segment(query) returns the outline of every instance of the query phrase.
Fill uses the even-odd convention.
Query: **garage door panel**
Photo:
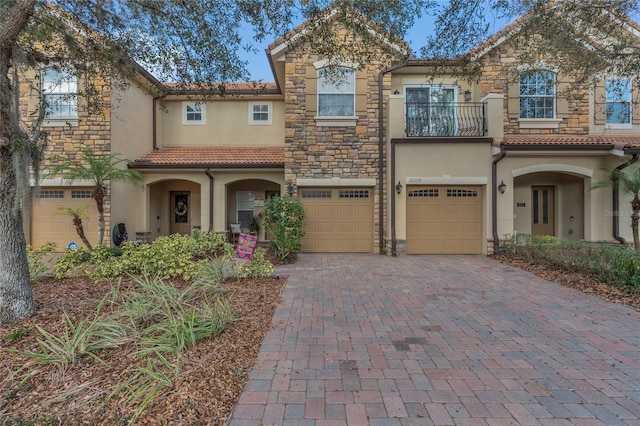
[[[470,186],[442,186],[438,187],[408,187],[407,210],[407,254],[453,254],[482,253],[482,207],[481,188]]]
[[[85,234],[93,245],[97,244],[98,226],[98,214],[94,200],[90,198],[91,188],[60,188],[44,187],[40,189],[39,198],[34,196],[32,204],[30,230],[30,244],[36,248],[48,242],[55,242],[58,250],[63,250],[72,240],[81,245],[80,239],[73,224],[70,216],[60,213],[60,207],[76,209],[86,207],[87,218],[83,218],[83,226]],[[105,231],[105,241],[108,241],[109,233]]]
[[[307,216],[305,220],[305,236],[302,241],[302,251],[313,252],[373,252],[373,217],[372,190],[368,189],[331,188],[301,189],[301,199],[304,205]]]

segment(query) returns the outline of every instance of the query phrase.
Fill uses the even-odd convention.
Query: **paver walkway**
[[[251,425],[469,425],[541,424],[546,425],[640,425],[640,313],[546,281],[482,256],[404,256],[393,258],[379,255],[301,254],[297,263],[279,270],[289,276],[282,303],[274,314],[275,327],[264,340],[256,365],[228,423],[232,426]]]

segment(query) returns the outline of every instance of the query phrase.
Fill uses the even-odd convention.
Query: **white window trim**
[[[323,116],[319,115],[320,109],[320,95],[325,94],[320,92],[319,87],[320,76],[319,75],[323,68],[317,69],[317,73],[316,102],[316,110],[318,113],[315,118],[317,124],[321,126],[355,126],[358,118],[356,114],[356,69],[349,66],[340,65],[339,67],[349,69],[352,71],[353,81],[353,115],[349,116]]]
[[[249,102],[248,107],[248,121],[249,125],[273,125],[273,102],[269,101],[255,101],[253,102]],[[253,105],[267,105],[268,109],[268,120],[254,120],[253,109]]]
[[[75,100],[76,114],[73,116],[46,116],[42,122],[42,127],[55,127],[78,126],[79,122],[78,99],[78,86],[79,82],[76,75],[72,75],[75,79],[76,92],[64,92],[70,95],[73,93]],[[43,81],[43,75],[47,70],[54,69],[54,67],[46,67],[41,69],[40,78],[40,84],[41,96],[47,96],[44,94]]]
[[[202,102],[183,101],[181,106],[182,122],[183,125],[206,125],[206,103]],[[200,106],[201,110],[201,120],[196,121],[194,120],[187,120],[187,106],[192,105],[196,105],[196,104]]]
[[[630,84],[630,94],[631,100],[629,101],[630,105],[629,117],[630,121],[629,123],[620,123],[622,124],[614,123],[605,123],[605,129],[633,129],[633,99],[634,81],[632,77],[622,77],[614,75],[610,76],[606,77],[605,82],[605,110],[607,102],[606,95],[606,81],[611,80],[620,80],[624,79],[629,80]],[[606,120],[606,110],[605,112],[605,122]]]
[[[563,120],[557,118],[558,100],[558,73],[556,67],[546,67],[519,67],[518,84],[518,97],[519,107],[518,116],[521,128],[558,128],[558,123]],[[520,102],[522,97],[520,94],[520,80],[522,75],[528,73],[538,73],[543,72],[552,73],[554,77],[554,91],[553,98],[554,102],[553,111],[553,117],[531,118],[525,117],[521,117],[521,111]],[[541,97],[551,98],[551,96],[538,95]]]
[[[459,94],[459,87],[454,84],[404,84],[402,91],[402,95],[404,98],[404,106],[403,117],[404,123],[403,132],[406,132],[407,126],[407,89],[416,89],[414,88],[430,89],[434,87],[445,89],[453,89],[453,105],[460,102],[458,98]],[[457,114],[457,112],[454,107],[454,114]],[[456,130],[457,133],[457,127]]]

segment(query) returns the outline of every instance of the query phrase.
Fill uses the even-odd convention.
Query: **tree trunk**
[[[100,186],[93,189],[93,197],[96,203],[98,214],[98,223],[99,229],[97,245],[103,244],[103,242],[105,231],[104,203],[104,201],[107,192],[105,187]]]
[[[631,224],[635,249],[640,250],[639,226],[640,216],[640,199],[634,198],[631,202],[632,209]]]
[[[89,250],[93,250],[91,243],[90,243],[85,234],[83,226],[82,219],[79,217],[74,217],[73,220],[74,225],[77,233],[85,245]]]
[[[9,323],[32,315],[36,310],[30,280],[25,238],[23,229],[22,212],[16,198],[18,193],[16,189],[18,182],[13,166],[13,155],[20,155],[14,152],[17,142],[27,138],[20,128],[19,112],[17,106],[17,84],[8,77],[12,66],[13,50],[17,39],[33,14],[36,0],[16,2],[1,2],[0,12],[0,323]]]
[[[0,296],[0,323],[10,323],[29,316],[36,312],[36,308],[30,281],[28,262],[26,251],[26,242],[23,227],[21,211],[14,210],[12,204],[12,197],[7,194],[15,188],[15,177],[11,168],[11,163],[6,161],[7,154],[3,153],[0,157],[0,236]]]

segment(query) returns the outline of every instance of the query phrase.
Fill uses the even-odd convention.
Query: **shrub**
[[[265,258],[265,249],[259,248],[255,251],[253,259],[249,262],[239,264],[237,274],[238,278],[257,278],[270,276],[274,270],[274,265]]]
[[[38,281],[45,278],[53,276],[54,272],[54,265],[52,265],[52,260],[51,256],[57,244],[52,242],[47,242],[39,248],[35,249],[30,245],[26,246],[30,277],[31,281]]]
[[[271,247],[278,258],[282,260],[293,253],[297,253],[301,247],[301,240],[304,235],[303,222],[305,215],[304,208],[300,200],[285,195],[280,197],[273,197],[265,202],[264,210],[265,220],[265,231]]]
[[[220,234],[199,232],[194,232],[193,236],[173,235],[160,237],[150,244],[144,244],[128,241],[118,248],[112,248],[102,245],[97,245],[90,253],[80,249],[75,251],[67,250],[56,266],[56,276],[61,278],[76,270],[80,269],[95,281],[118,278],[128,274],[133,275],[146,274],[162,278],[167,278],[180,276],[186,279],[193,277],[198,268],[196,260],[206,255],[223,251],[225,247],[224,237]]]

